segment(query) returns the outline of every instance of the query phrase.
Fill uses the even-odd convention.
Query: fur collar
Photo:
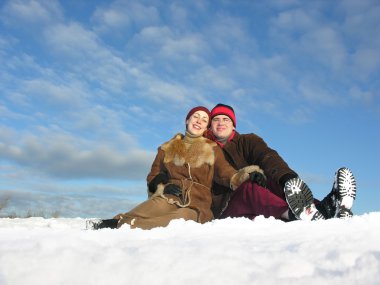
[[[185,136],[179,133],[169,141],[163,144],[161,148],[165,153],[164,163],[173,162],[177,166],[182,166],[189,162],[191,167],[197,168],[204,164],[214,165],[215,157],[213,147],[217,146],[216,143],[209,140],[203,137],[196,138],[191,139],[190,141],[185,143]]]

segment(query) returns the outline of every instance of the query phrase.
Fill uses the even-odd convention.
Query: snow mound
[[[333,219],[325,221],[309,222],[299,221],[287,223],[270,218],[259,217],[254,221],[242,218],[218,220],[202,225],[190,221],[178,220],[172,221],[168,227],[149,230],[131,229],[126,225],[117,230],[105,229],[94,231],[85,230],[85,219],[47,219],[39,218],[17,219],[0,219],[0,284],[132,284],[232,284],[319,284],[380,284],[380,212],[373,212],[345,220]]]

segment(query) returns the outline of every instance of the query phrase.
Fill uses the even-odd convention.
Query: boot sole
[[[348,210],[350,210],[356,197],[356,182],[353,174],[351,170],[347,168],[343,167],[345,168],[340,168],[337,172],[337,177],[336,175],[337,183],[337,196],[339,207],[343,207]]]
[[[323,219],[321,213],[315,209],[314,200],[312,193],[308,186],[300,179],[292,179],[287,181],[284,188],[285,196],[290,209],[293,212],[297,219],[303,219],[302,215],[305,210],[313,210],[315,213],[311,220]]]

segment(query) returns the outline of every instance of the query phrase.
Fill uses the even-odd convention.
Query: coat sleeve
[[[250,165],[242,168],[237,171],[227,162],[221,149],[218,146],[215,150],[215,155],[216,157],[215,162],[214,181],[219,184],[224,186],[229,187],[233,190],[236,190],[241,184],[249,179],[251,173],[256,171],[262,173],[265,177],[263,170],[259,166],[255,165]]]
[[[216,183],[222,185],[226,187],[230,187],[230,182],[232,178],[237,172],[226,160],[222,151],[217,145],[216,147],[214,147],[215,156],[214,171],[214,178],[213,178]]]
[[[243,135],[243,139],[240,143],[244,146],[240,149],[243,149],[243,154],[249,164],[253,164],[258,165],[264,170],[264,173],[278,183],[280,183],[281,179],[284,175],[288,175],[297,176],[297,173],[291,169],[281,156],[274,149],[270,148],[262,138],[254,134],[249,134]]]

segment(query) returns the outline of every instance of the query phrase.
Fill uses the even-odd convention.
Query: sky
[[[331,189],[335,171],[342,166],[350,167],[356,177],[358,188],[357,199],[352,210],[358,214],[380,210],[378,184],[380,101],[380,3],[376,0],[307,1],[289,0],[253,1],[249,0],[135,1],[118,0],[112,1],[63,1],[14,0],[0,2],[0,191],[1,215],[36,215],[72,217],[104,217],[127,211],[146,198],[146,178],[158,147],[179,132],[185,132],[185,115],[194,106],[203,105],[211,109],[218,103],[232,105],[237,117],[237,130],[241,133],[254,133],[262,137],[271,148],[275,149],[311,188],[315,198],[322,199]]]
[[[378,285],[380,276],[380,212],[372,212],[368,214],[359,215],[347,220],[335,219],[312,222],[298,221],[287,223],[271,218],[267,219],[260,217],[254,221],[244,218],[217,220],[202,225],[192,221],[174,220],[165,228],[157,228],[149,230],[131,229],[127,224],[118,229],[85,230],[85,218],[74,218],[44,219],[40,218],[18,219],[0,218],[0,285],[46,284],[99,285],[108,284],[154,284],[161,285],[182,284],[187,285],[200,284],[246,285],[254,284],[277,285],[319,284],[333,285],[340,284],[355,285],[359,284]]]

